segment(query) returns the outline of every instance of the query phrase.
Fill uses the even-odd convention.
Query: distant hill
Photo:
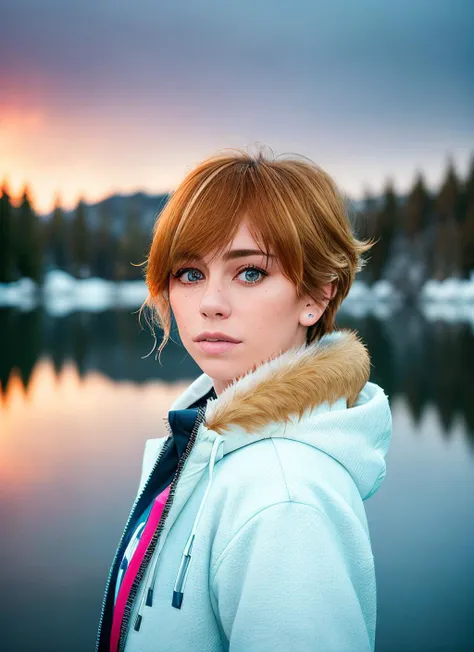
[[[170,193],[154,195],[150,195],[143,192],[138,192],[132,195],[120,194],[115,194],[95,203],[90,203],[85,202],[87,221],[91,229],[96,229],[99,223],[101,211],[105,210],[110,217],[110,227],[113,234],[119,236],[125,231],[126,217],[129,211],[133,209],[139,217],[140,221],[140,227],[146,232],[151,232],[157,216],[160,212],[170,197]],[[75,208],[68,211],[64,209],[64,215],[66,220],[72,220],[75,212]],[[41,217],[46,221],[50,219],[52,215],[52,211]]]
[[[151,231],[158,215],[170,197],[170,193],[152,195],[141,191],[131,195],[121,194],[115,194],[95,203],[85,203],[88,224],[93,229],[97,228],[100,212],[104,208],[111,217],[111,227],[115,235],[121,235],[124,231],[127,213],[132,205],[140,217],[140,225],[146,231]],[[364,200],[357,200],[346,196],[346,206],[351,217],[364,209],[365,204]],[[385,197],[381,195],[371,197],[371,201],[374,208],[380,207]],[[63,210],[66,220],[71,220],[76,208],[69,210]],[[41,216],[42,220],[48,221],[52,215],[52,211]],[[406,197],[402,195],[397,195],[401,206],[406,201]]]

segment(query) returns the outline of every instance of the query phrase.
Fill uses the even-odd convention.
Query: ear
[[[319,304],[309,295],[303,298],[303,308],[300,314],[300,323],[304,326],[308,327],[313,325],[320,319],[326,308],[329,302],[334,296],[336,292],[336,287],[333,281],[322,286],[323,299]]]

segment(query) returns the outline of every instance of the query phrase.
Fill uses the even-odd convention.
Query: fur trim
[[[326,402],[333,403],[339,399],[346,398],[349,407],[353,405],[360,391],[369,379],[370,371],[370,360],[368,351],[355,332],[342,330],[325,336],[309,345],[303,344],[268,360],[235,380],[215,399],[207,401],[205,424],[207,428],[221,434],[230,426],[239,426],[250,433],[270,422],[288,421],[289,416],[296,413],[300,419],[304,412]]]

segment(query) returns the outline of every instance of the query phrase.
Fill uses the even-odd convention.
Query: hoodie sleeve
[[[365,622],[363,604],[370,604],[369,613],[374,611],[375,585],[372,556],[369,542],[361,549],[360,533],[352,537],[345,518],[343,531],[339,532],[328,516],[311,505],[289,501],[272,505],[257,513],[238,530],[217,560],[211,580],[221,626],[229,642],[229,652],[287,652],[292,649],[301,652],[371,652],[374,648],[375,623]]]

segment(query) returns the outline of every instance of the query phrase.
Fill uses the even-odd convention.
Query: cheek
[[[174,315],[177,324],[180,331],[188,324],[193,311],[193,303],[192,294],[185,290],[187,289],[170,288],[169,296],[170,306]]]
[[[279,340],[281,330],[285,332],[297,320],[295,294],[293,289],[279,284],[279,286],[263,288],[250,299],[247,294],[246,300],[241,302],[236,311],[245,322],[247,331],[253,333],[252,337],[257,345],[265,347],[267,342],[271,347],[274,335]]]
[[[278,282],[264,286],[255,301],[249,302],[248,309],[249,312],[270,319],[277,317],[280,318],[288,318],[295,312],[297,304],[295,288],[278,278]]]

